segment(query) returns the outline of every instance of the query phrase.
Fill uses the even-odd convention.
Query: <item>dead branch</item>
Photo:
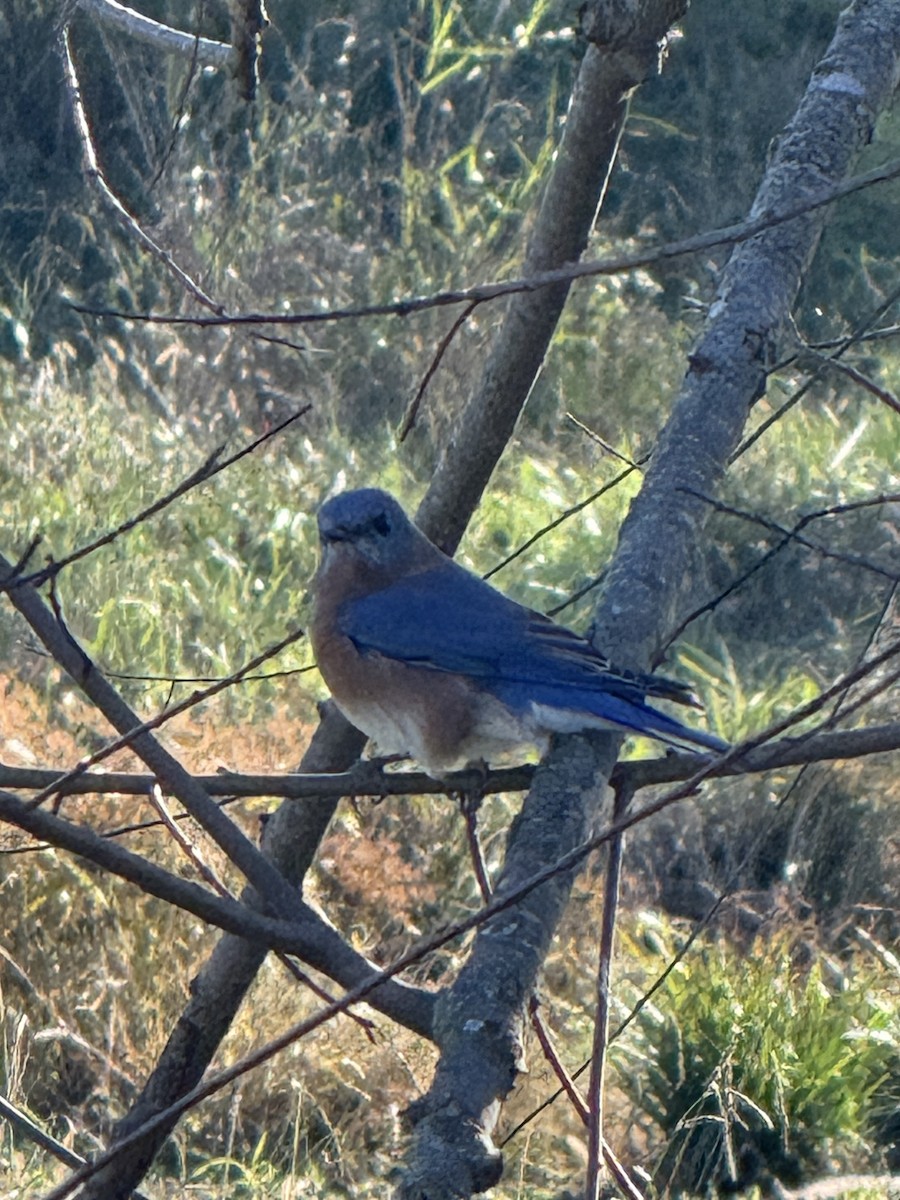
[[[308,325],[383,316],[406,317],[423,311],[460,304],[480,303],[553,286],[568,285],[579,280],[620,274],[724,246],[740,246],[762,234],[815,213],[850,195],[900,176],[900,159],[894,159],[881,166],[818,191],[801,201],[768,210],[746,221],[642,250],[605,256],[506,281],[498,281],[375,305],[294,313],[249,313],[218,316],[142,313],[125,310],[72,305],[73,310],[88,315],[172,326],[189,325],[201,328],[250,325]]]
[[[196,57],[201,64],[217,67],[228,66],[236,57],[233,46],[180,31],[155,21],[113,0],[76,0],[79,7],[95,16],[105,24],[118,29],[137,41],[141,41],[164,51],[188,58]]]
[[[372,796],[444,795],[462,790],[472,781],[468,772],[460,772],[440,782],[419,771],[384,772],[377,762],[361,762],[349,771],[323,774],[258,775],[229,772],[191,778],[210,796],[226,797],[229,801],[268,796],[296,800],[326,802],[348,796]],[[900,722],[849,730],[831,730],[801,737],[790,737],[748,750],[737,760],[711,763],[709,779],[757,774],[818,762],[856,759],[900,750]],[[62,795],[105,794],[148,795],[157,782],[155,776],[113,772],[90,772],[68,779],[66,773],[40,768],[21,768],[0,764],[0,786],[20,791],[39,790]],[[661,757],[618,762],[610,779],[611,785],[626,784],[633,790],[686,780],[695,774],[700,759],[692,752],[673,752]],[[527,765],[490,771],[484,778],[484,794],[526,791],[533,783],[536,767]],[[109,832],[109,836],[152,827],[160,822],[152,822]]]

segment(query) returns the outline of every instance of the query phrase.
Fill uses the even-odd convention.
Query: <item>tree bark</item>
[[[598,0],[584,7],[583,27],[590,44],[580,67],[567,115],[564,133],[529,244],[522,272],[525,278],[577,261],[586,248],[616,156],[631,92],[658,69],[661,45],[673,23],[686,11],[688,0],[639,0],[627,3]],[[566,282],[513,296],[477,388],[449,438],[417,516],[417,523],[439,547],[453,553],[506,445],[538,375],[571,286]]]
[[[586,245],[618,146],[629,91],[646,77],[658,60],[658,43],[687,0],[642,0],[635,11],[653,13],[653,21],[640,28],[659,31],[653,37],[635,30],[633,18],[621,18],[619,42],[591,46],[580,71],[559,156],[545,196],[527,261],[528,270],[547,269],[578,258]],[[491,356],[480,392],[461,419],[457,435],[424,500],[419,520],[428,535],[453,552],[514,425],[538,370],[568,292],[568,283],[534,296],[516,297],[503,327],[501,347]],[[225,1034],[265,955],[242,940],[225,936],[195,982],[194,993],[141,1097],[118,1129],[124,1134],[183,1094],[199,1080]],[[337,804],[324,801],[311,805],[283,804],[267,826],[263,847],[288,879],[300,885]],[[125,1197],[137,1186],[168,1132],[160,1129],[86,1184],[84,1200]],[[365,740],[333,711],[322,724],[299,769],[326,772],[346,770],[360,753]],[[462,472],[459,463],[473,463]]]
[[[690,599],[707,506],[688,493],[714,494],[752,406],[762,393],[778,340],[824,224],[825,212],[818,210],[757,236],[736,250],[722,276],[719,290],[642,488],[624,525],[594,621],[595,641],[616,663],[645,670]],[[440,998],[435,1023],[441,1055],[431,1090],[410,1112],[414,1130],[401,1197],[405,1200],[457,1200],[497,1183],[502,1171],[501,1156],[491,1140],[499,1109],[519,1070],[523,1008],[569,894],[571,875],[540,887],[523,902],[482,928],[456,984]],[[814,195],[843,178],[872,134],[875,121],[897,85],[900,62],[900,7],[892,0],[859,0],[842,15],[833,41],[815,70],[796,114],[779,141],[756,197],[754,215]],[[596,820],[618,742],[614,736],[560,738],[540,770],[510,837],[498,894],[575,847]]]

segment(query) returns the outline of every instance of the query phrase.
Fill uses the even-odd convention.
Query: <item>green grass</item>
[[[824,957],[803,967],[803,947],[788,930],[743,948],[709,943],[680,963],[614,1049],[618,1084],[664,1135],[655,1174],[657,1186],[697,1192],[719,1175],[740,1172],[743,1159],[791,1184],[855,1162],[877,1160],[873,1142],[884,1106],[900,1087],[900,997],[889,973],[870,963],[843,975]]]

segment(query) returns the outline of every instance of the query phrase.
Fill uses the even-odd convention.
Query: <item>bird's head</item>
[[[380,489],[367,488],[341,493],[324,504],[318,512],[318,526],[324,561],[334,554],[350,553],[360,557],[371,567],[401,573],[422,558],[424,551],[439,553],[409,519],[399,503],[388,493]]]

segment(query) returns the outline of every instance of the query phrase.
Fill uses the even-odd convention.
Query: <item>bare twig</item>
[[[808,514],[799,520],[792,529],[788,529],[770,518],[741,509],[691,490],[691,494],[702,500],[716,511],[756,524],[782,537],[788,541],[792,541],[822,556],[870,571],[896,583],[898,579],[897,574],[863,557],[832,550],[827,546],[802,537],[799,532],[810,523],[826,516],[843,515],[847,513],[888,503],[900,503],[900,493],[884,494],[871,499],[834,506]]]
[[[619,451],[603,438],[593,429],[587,425],[570,412],[566,412],[565,416],[575,427],[608,454],[632,468],[638,468],[649,461],[650,455],[644,455],[641,459],[634,461]]]
[[[895,394],[875,381],[853,366],[834,357],[815,353],[809,351],[815,362],[820,363],[827,369],[842,374],[859,385],[883,403],[895,413],[900,414],[900,401]]]
[[[143,228],[115,194],[106,179],[100,166],[83,102],[78,78],[71,52],[69,30],[67,26],[62,32],[62,39],[65,74],[74,119],[81,143],[88,177],[96,185],[99,195],[128,234],[164,265],[177,281],[194,299],[220,317],[225,315],[225,308],[212,299],[175,261],[171,254],[160,246]]]
[[[31,1141],[69,1167],[76,1168],[85,1164],[86,1160],[46,1132],[29,1117],[0,1094],[0,1116]]]
[[[588,1107],[571,1076],[561,1061],[540,1013],[540,1002],[534,993],[529,1000],[529,1013],[532,1025],[545,1058],[551,1067],[561,1086],[553,1096],[567,1095],[575,1111],[585,1126],[589,1126],[590,1116]],[[506,1145],[522,1125],[519,1125],[502,1140],[501,1146]]]
[[[819,196],[774,212],[765,213],[750,220],[643,250],[584,261],[519,279],[482,284],[466,289],[450,290],[424,297],[412,297],[384,304],[301,313],[256,313],[204,316],[173,314],[150,314],[73,305],[74,310],[88,315],[112,317],[148,323],[205,327],[253,325],[305,325],[381,316],[405,317],[422,311],[459,304],[478,304],[510,295],[583,279],[620,274],[639,268],[705,251],[723,245],[735,245],[748,241],[765,231],[817,210],[858,191],[893,179],[900,175],[900,159],[896,159],[824,190]]]
[[[137,514],[83,547],[29,575],[22,575],[17,565],[0,583],[0,593],[29,584],[37,587],[54,578],[67,566],[86,557],[100,548],[108,545],[143,522],[156,515],[197,486],[211,479],[260,447],[310,411],[311,404],[304,407],[227,458],[220,459],[225,447],[219,447],[189,476],[174,488]]]
[[[569,1075],[557,1052],[541,1015],[539,1001],[533,995],[528,1006],[532,1025],[545,1057],[560,1082],[561,1088],[555,1095],[567,1094],[583,1125],[589,1127],[590,1117],[588,1109],[574,1082],[573,1077]],[[628,1200],[643,1200],[642,1194],[633,1182],[622,1164],[604,1139],[602,1143],[603,1158],[616,1182]],[[521,1125],[500,1142],[501,1147],[506,1145]]]
[[[483,577],[486,581],[527,551],[549,533],[617,486],[635,471],[639,469],[637,465],[628,467],[587,497],[565,510],[538,530],[513,551],[488,571]]]
[[[180,91],[171,125],[171,133],[167,147],[161,156],[155,171],[148,185],[148,191],[152,192],[161,178],[174,152],[178,136],[186,110],[187,101],[191,87],[197,77],[201,54],[200,37],[194,37],[188,67]],[[198,23],[203,17],[206,7],[206,0],[200,0],[197,16]]]
[[[482,792],[480,793],[476,804],[467,793],[462,793],[461,807],[465,823],[467,842],[474,872],[483,903],[490,902],[493,891],[478,831],[478,814]]]
[[[664,642],[660,652],[660,658],[694,620],[707,613],[713,611],[726,599],[737,591],[755,574],[771,561],[793,541],[812,551],[873,572],[896,582],[897,576],[867,559],[830,550],[818,543],[799,537],[800,532],[812,522],[829,516],[842,515],[865,508],[874,507],[900,499],[898,495],[884,494],[870,499],[832,506],[806,514],[798,520],[792,528],[788,529],[769,519],[722,503],[705,496],[699,497],[718,511],[763,525],[766,529],[779,534],[780,540],[746,570],[715,596],[686,615]]]
[[[478,306],[478,302],[472,302],[456,318],[448,331],[443,337],[421,382],[413,399],[405,412],[398,431],[398,442],[403,443],[414,427],[425,392],[455,336]]]

